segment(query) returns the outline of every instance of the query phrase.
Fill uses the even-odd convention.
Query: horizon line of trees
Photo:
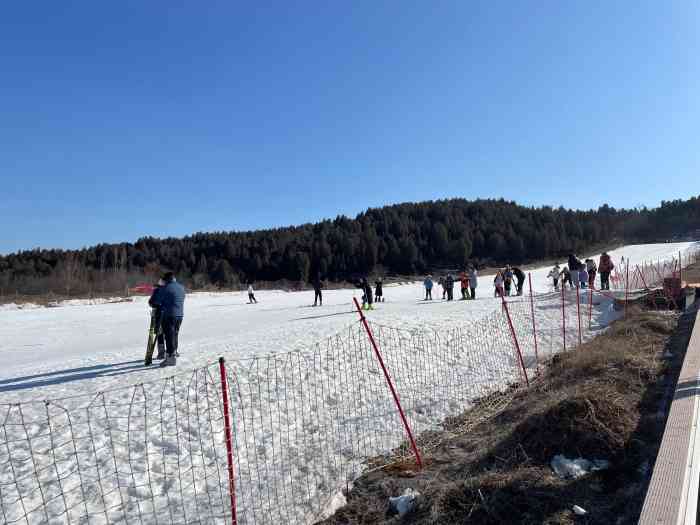
[[[146,280],[154,280],[165,270],[173,271],[181,282],[195,289],[211,286],[234,287],[249,281],[287,281],[307,282],[318,274],[324,279],[334,281],[352,280],[371,273],[411,275],[439,268],[463,268],[468,261],[479,265],[513,263],[518,264],[584,252],[594,247],[615,242],[649,242],[700,229],[700,196],[685,200],[668,201],[653,209],[616,209],[605,204],[596,210],[580,211],[548,207],[526,207],[501,199],[475,200],[455,199],[399,204],[365,210],[353,219],[343,216],[313,224],[244,232],[197,233],[181,238],[144,237],[133,243],[101,244],[79,250],[27,250],[0,257],[0,293],[36,294],[50,291],[71,294],[123,291],[127,286]]]

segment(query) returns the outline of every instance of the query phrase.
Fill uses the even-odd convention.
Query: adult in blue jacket
[[[161,315],[161,324],[165,339],[165,343],[167,356],[160,366],[175,366],[177,353],[179,332],[184,315],[184,311],[185,291],[183,286],[177,282],[172,272],[168,272],[163,275],[164,286],[161,287],[154,301],[160,307]]]

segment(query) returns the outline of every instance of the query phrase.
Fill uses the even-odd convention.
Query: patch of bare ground
[[[554,357],[529,390],[517,392],[505,409],[484,420],[474,416],[480,405],[445,423],[444,437],[438,446],[425,453],[425,467],[419,472],[411,461],[369,472],[355,482],[346,506],[321,523],[327,525],[382,524],[570,524],[624,524],[637,522],[665,423],[669,403],[692,329],[694,314],[646,311],[633,307],[625,319],[614,322],[604,334],[570,352]],[[549,464],[556,454],[610,461],[610,468],[573,480],[558,479]],[[414,511],[402,518],[391,514],[387,498],[401,494],[409,486],[422,494]],[[571,506],[577,505],[588,511],[585,516],[575,516]]]

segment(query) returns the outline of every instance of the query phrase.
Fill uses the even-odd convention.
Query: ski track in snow
[[[186,371],[213,364],[220,355],[235,366],[239,359],[277,354],[281,380],[290,390],[283,395],[292,408],[309,403],[308,389],[328,387],[340,380],[327,365],[309,367],[321,371],[306,377],[303,384],[284,369],[288,351],[308,349],[336,333],[352,334],[358,317],[351,300],[361,295],[359,290],[324,290],[324,307],[312,308],[313,292],[256,291],[259,304],[247,305],[247,292],[191,293],[186,299],[177,370],[142,367],[149,317],[148,299],[141,297],[127,303],[88,304],[72,301],[69,307],[13,310],[8,308],[0,309],[0,405],[102,392],[144,383],[161,385],[176,373],[182,380],[177,387],[189,401],[192,391],[207,399],[206,379]],[[241,505],[246,506],[244,523],[304,522],[319,503],[335,494],[346,480],[328,478],[345,474],[341,468],[314,471],[314,458],[330,449],[332,458],[346,456],[354,475],[359,474],[363,465],[347,450],[355,445],[345,442],[323,443],[339,438],[324,429],[337,424],[337,415],[325,408],[310,419],[295,420],[295,410],[273,417],[267,407],[281,392],[254,392],[264,375],[242,364],[237,372],[240,391],[253,397],[249,409],[251,435],[236,436],[237,451],[257,447],[255,454],[239,457]],[[442,302],[440,289],[435,282],[433,302],[423,302],[423,283],[385,285],[385,301],[367,315],[372,323],[424,333],[444,334],[500,311],[500,300],[493,298],[493,275],[480,275],[476,301]],[[134,522],[152,522],[140,514],[170,512],[171,522],[189,522],[187,504],[176,507],[162,492],[151,509],[139,502],[148,495],[138,493],[147,473],[155,487],[168,488],[173,457],[180,466],[180,443],[166,437],[179,436],[176,423],[167,417],[159,436],[141,428],[144,454],[164,458],[145,472],[131,472],[132,486],[124,495],[117,479],[116,487],[101,504],[111,507],[123,504]],[[388,398],[376,403],[371,395],[386,391],[381,375],[371,373],[366,383],[354,385],[361,378],[347,378],[347,392],[333,391],[324,402],[348,404],[355,388],[360,410],[374,414],[374,419],[357,420],[383,438],[363,449],[364,454],[378,454],[402,442],[402,430],[379,415],[393,410]],[[221,458],[208,456],[212,445],[222,446],[215,435],[221,420],[215,418],[209,447],[190,420],[194,413],[187,412],[185,430],[190,440],[190,457],[201,457],[204,480],[193,480],[190,486],[180,481],[180,497],[197,501],[213,482],[207,476]],[[560,350],[561,324],[560,295],[542,296],[537,305],[538,340],[541,356]],[[421,430],[434,428],[447,416],[460,411],[469,399],[407,400],[414,408],[424,401],[424,406],[411,412],[410,419]],[[609,252],[618,267],[621,255],[632,264],[669,259],[694,243],[625,246]],[[273,487],[283,493],[269,496],[283,511],[255,507],[254,485]],[[594,304],[593,325],[599,330],[617,315],[608,299]],[[275,449],[275,433],[298,434],[302,427],[302,435],[318,434],[318,444],[289,440],[289,450]],[[135,396],[133,388],[114,393],[109,416],[119,418]],[[466,375],[475,373],[456,359],[431,372],[438,381],[451,379],[457,369]],[[410,384],[410,373],[402,369],[402,362],[417,356],[386,355],[387,365],[396,372],[398,384]],[[549,266],[531,270],[534,291],[539,294],[550,292]],[[575,309],[567,312],[567,348],[578,343]],[[517,326],[528,366],[532,366],[533,349],[526,326]],[[128,463],[132,441],[111,443],[116,457]],[[471,384],[505,378],[490,374],[485,367],[482,376],[470,378]],[[99,499],[93,483],[88,494],[72,495],[78,501]],[[177,418],[177,411],[161,398],[160,415],[169,414]],[[287,486],[307,483],[303,494],[287,493]],[[498,357],[517,374],[511,354]],[[253,457],[265,464],[265,472],[255,471],[256,465],[247,462]],[[115,424],[93,413],[97,427]],[[34,492],[27,500],[30,508],[42,502]],[[349,360],[353,357],[325,355],[325,360]],[[120,515],[105,515],[105,520],[120,522]],[[73,422],[78,428],[88,411]],[[60,426],[61,416],[57,411],[54,422]],[[315,487],[308,483],[309,476],[316,480]],[[9,475],[0,472],[0,483]]]

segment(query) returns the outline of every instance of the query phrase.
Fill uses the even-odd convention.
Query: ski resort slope
[[[137,297],[133,302],[91,305],[74,301],[61,308],[0,309],[0,399],[3,403],[60,397],[106,390],[172,375],[173,369],[144,368],[142,364],[149,320],[149,310],[146,297]],[[181,331],[178,370],[206,365],[221,356],[229,360],[257,355],[303,349],[358,320],[351,299],[362,295],[358,290],[324,290],[324,307],[313,308],[313,292],[256,291],[258,304],[248,305],[246,292],[194,293],[187,296],[184,321]],[[424,290],[421,282],[385,285],[385,301],[368,315],[373,321],[392,326],[440,329],[483,316],[498,308],[499,302],[493,298],[492,275],[481,275],[479,281],[476,301],[456,301],[449,303],[440,300],[441,290],[436,284],[433,290],[434,302],[423,302]],[[694,244],[690,242],[625,246],[609,252],[617,265],[622,257],[634,264],[669,259]],[[531,270],[534,292],[546,292],[551,290],[549,266]]]

